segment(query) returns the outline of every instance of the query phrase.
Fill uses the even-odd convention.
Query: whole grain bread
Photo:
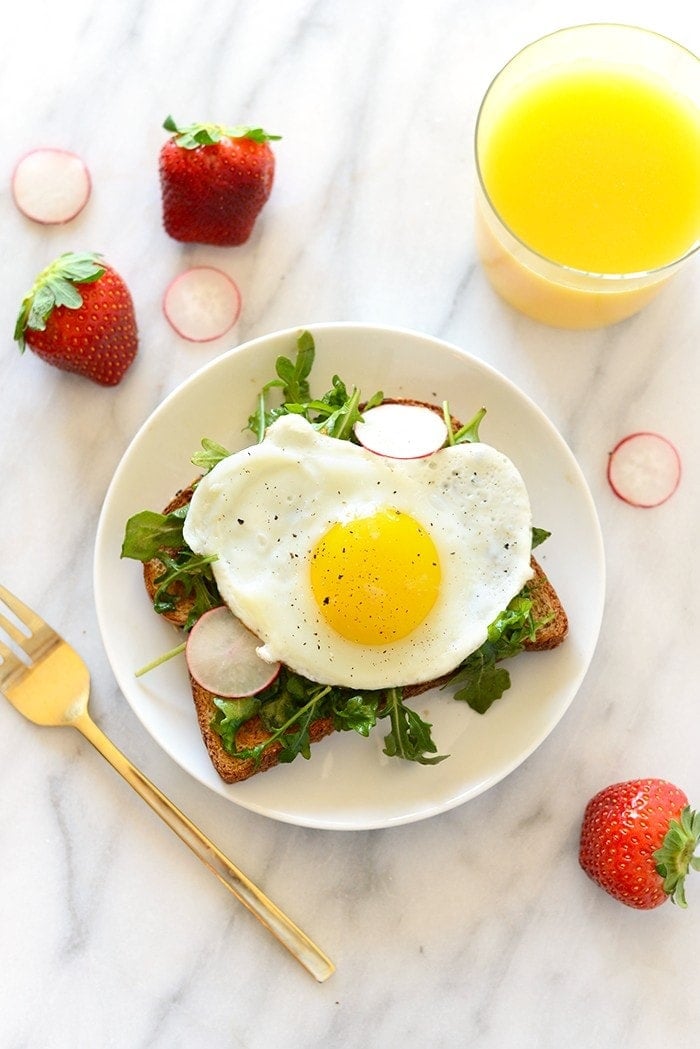
[[[281,744],[276,743],[265,749],[259,762],[232,756],[223,747],[220,736],[211,726],[216,711],[214,694],[205,689],[190,676],[190,685],[200,732],[213,766],[223,781],[227,783],[240,782],[277,765]],[[568,618],[559,596],[540,564],[532,557],[533,576],[527,585],[528,593],[533,602],[533,617],[543,622],[534,639],[525,642],[525,648],[532,652],[553,649],[563,642],[568,632]],[[269,736],[259,716],[255,716],[238,729],[236,741],[239,750],[261,743]],[[192,599],[183,593],[173,609],[161,614],[177,628],[182,629],[191,610]],[[153,601],[159,576],[163,571],[163,564],[156,558],[144,564],[144,583],[149,596]],[[331,718],[320,718],[310,725],[310,738],[313,745],[335,731]],[[192,496],[197,479],[188,486],[178,491],[162,511],[167,514],[188,504]],[[405,698],[411,698],[448,681],[451,674],[437,679],[403,688]],[[453,419],[453,424],[457,430],[460,424]],[[438,411],[434,405],[427,405]]]

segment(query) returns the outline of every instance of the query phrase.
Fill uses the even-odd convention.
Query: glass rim
[[[479,159],[478,136],[484,108],[493,87],[502,74],[523,54],[546,40],[565,34],[587,29],[620,29],[637,33],[663,41],[684,52],[700,66],[700,56],[669,36],[644,27],[625,23],[592,22],[565,26],[544,34],[526,44],[511,56],[508,60],[492,77],[481,101],[477,114],[473,139],[474,159],[479,186],[490,211],[510,237],[528,253],[547,265],[574,278],[585,278],[613,282],[628,282],[656,277],[661,278],[682,264],[700,249],[700,235],[682,255],[663,265],[649,269],[625,272],[600,272],[575,267],[554,259],[532,247],[505,222],[490,195],[485,184]]]

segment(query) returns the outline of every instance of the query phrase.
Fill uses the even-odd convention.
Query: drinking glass
[[[536,243],[537,235],[519,233],[504,216],[493,194],[494,176],[487,163],[495,132],[503,137],[509,116],[527,91],[571,73],[585,79],[592,71],[606,88],[608,74],[612,92],[619,74],[641,77],[646,90],[658,91],[668,104],[683,108],[690,137],[682,137],[700,176],[700,59],[675,41],[640,27],[611,24],[592,24],[566,28],[535,41],[516,54],[492,81],[480,106],[475,132],[476,188],[476,245],[487,277],[498,294],[516,309],[536,320],[552,326],[575,329],[603,327],[629,317],[645,306],[700,247],[700,177],[689,183],[688,242],[660,264],[628,268],[580,265],[566,254],[566,244],[555,258]],[[573,180],[562,178],[560,186],[591,177],[598,182],[589,192],[598,194],[593,206],[612,208],[600,172],[602,146],[584,155]],[[546,200],[536,170],[517,172],[528,195],[527,200]],[[643,216],[645,206],[658,227],[662,210],[640,199],[637,203]],[[620,232],[612,229],[601,236],[620,238]],[[610,189],[616,176],[610,164]],[[667,159],[663,155],[654,162],[664,165]],[[605,104],[597,112],[606,113]]]

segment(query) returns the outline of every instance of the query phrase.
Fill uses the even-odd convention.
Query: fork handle
[[[318,982],[324,982],[336,969],[330,960],[291,919],[272,902],[231,860],[137,768],[128,759],[90,718],[86,712],[71,722],[129,784],[241,903],[245,905]]]

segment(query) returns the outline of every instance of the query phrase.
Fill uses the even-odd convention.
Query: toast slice
[[[205,689],[190,676],[190,685],[200,732],[213,766],[223,781],[230,784],[243,781],[278,764],[278,755],[283,746],[277,742],[265,749],[259,762],[233,756],[224,749],[220,736],[211,726],[217,709],[214,704],[215,695]],[[539,563],[532,557],[534,576],[527,586],[533,602],[534,619],[545,621],[534,638],[525,642],[527,651],[541,651],[554,648],[563,642],[568,632],[568,618],[558,594]],[[269,735],[260,718],[255,716],[238,729],[236,740],[239,749],[247,748],[264,741]],[[149,596],[153,601],[157,579],[164,569],[158,558],[144,563],[144,582]],[[176,627],[183,628],[191,608],[191,600],[184,595],[173,610],[162,614]],[[334,731],[332,718],[321,718],[312,723],[310,730],[310,742],[315,744]],[[404,698],[411,698],[449,681],[451,674],[442,678],[403,688]],[[189,503],[195,483],[177,492],[163,512],[167,514]]]

